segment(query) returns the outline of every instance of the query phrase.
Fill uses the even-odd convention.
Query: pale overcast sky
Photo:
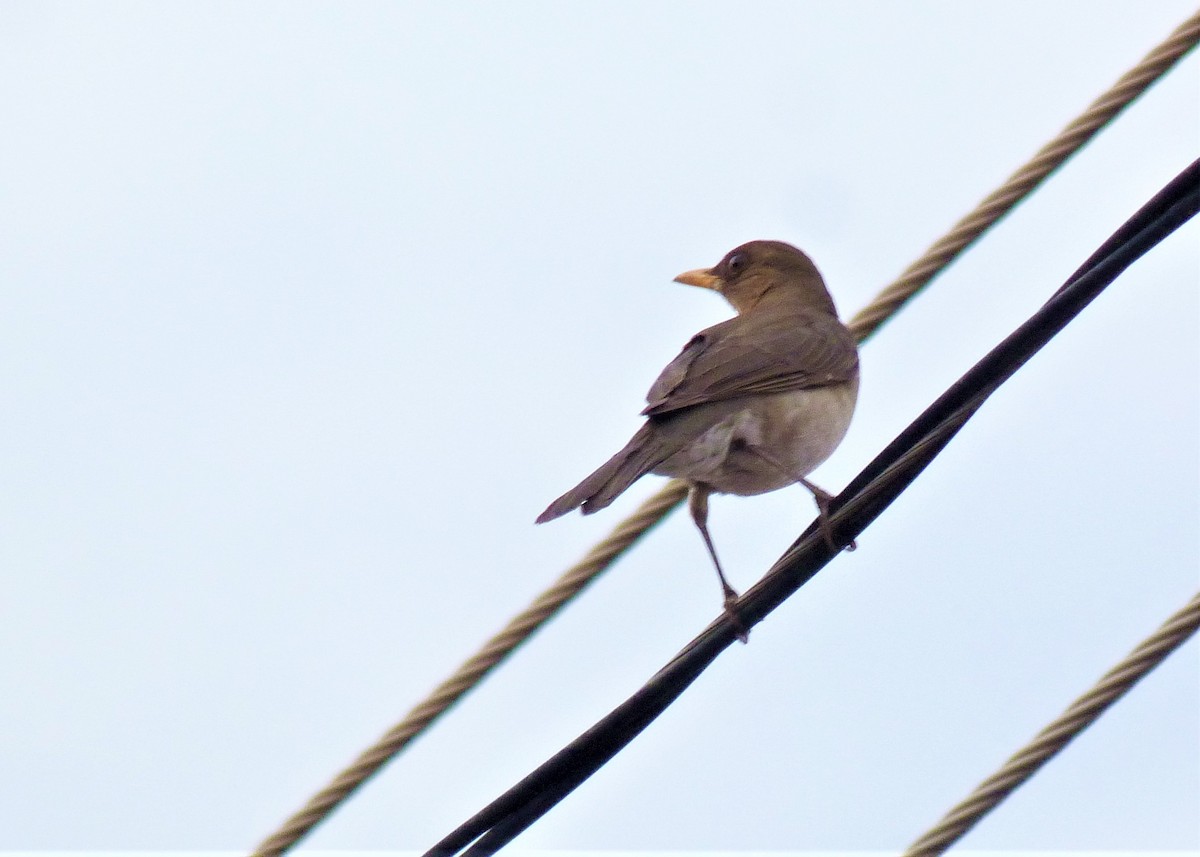
[[[730,315],[719,297],[670,282],[752,238],[786,239],[813,255],[846,318],[1195,9],[1193,2],[481,3],[4,3],[0,26],[1,440],[0,849],[246,849],[266,835],[662,482],[648,477],[604,513],[533,526],[538,511],[626,442],[650,382],[693,332]],[[518,841],[542,849],[901,849],[1189,598],[1200,584],[1200,225],[1192,222],[1136,265],[989,403],[921,479],[842,557],[717,663],[658,723]],[[676,513],[306,842],[325,849],[424,849],[620,702],[719,612],[719,593],[703,546],[686,514]],[[845,443],[813,479],[835,492],[954,379],[1040,305],[1084,259],[1200,150],[1200,57],[1191,55],[863,348],[860,407]],[[963,841],[971,849],[1200,849],[1200,649],[1193,640]],[[735,586],[748,587],[814,516],[808,493],[794,487],[762,498],[714,498],[709,524]]]

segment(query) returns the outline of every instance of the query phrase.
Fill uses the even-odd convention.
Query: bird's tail
[[[590,514],[608,506],[635,481],[659,463],[654,454],[655,444],[648,442],[652,439],[654,428],[648,421],[633,437],[625,447],[579,484],[551,503],[537,519],[537,523],[545,523],[581,507],[584,514]]]

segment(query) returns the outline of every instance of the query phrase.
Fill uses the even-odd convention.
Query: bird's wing
[[[691,406],[748,395],[777,393],[849,381],[858,367],[857,351],[849,331],[832,315],[800,308],[790,311],[739,316],[697,333],[660,375],[649,391],[644,416],[660,415]]]

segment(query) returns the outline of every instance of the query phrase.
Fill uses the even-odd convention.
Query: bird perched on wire
[[[732,249],[714,268],[689,271],[674,278],[678,282],[719,292],[739,314],[696,334],[658,377],[647,394],[646,422],[620,452],[548,507],[536,520],[542,524],[580,507],[585,515],[606,507],[641,476],[651,473],[685,479],[689,485],[689,509],[717,570],[727,610],[737,597],[722,569],[707,527],[708,498],[712,492],[754,496],[800,482],[814,494],[825,540],[835,549],[827,517],[830,495],[805,478],[834,451],[846,433],[857,399],[860,367],[854,338],[837,317],[835,306],[816,267],[805,253],[784,242],[759,240]]]

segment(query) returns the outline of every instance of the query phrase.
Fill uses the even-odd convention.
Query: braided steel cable
[[[573,565],[421,702],[257,847],[250,857],[277,857],[295,845],[362,784],[454,704],[502,660],[685,499],[687,488],[684,482],[672,479]],[[1003,184],[960,221],[847,324],[858,341],[863,342],[995,222],[1001,218],[1200,41],[1200,11],[1177,28]]]
[[[934,826],[909,846],[902,857],[930,857],[944,853],[1012,792],[1032,776],[1148,673],[1200,629],[1200,592],[1186,606],[1172,616],[1154,633],[1107,673],[1088,691],[1073,702],[1064,713],[1043,729],[1034,739],[1005,762],[998,771],[979,784],[970,795],[954,807]]]
[[[1178,26],[1168,38],[1149,53],[1018,170],[955,225],[851,320],[848,326],[860,340],[870,335],[985,231],[999,220],[1171,67],[1200,40],[1200,11]]]

